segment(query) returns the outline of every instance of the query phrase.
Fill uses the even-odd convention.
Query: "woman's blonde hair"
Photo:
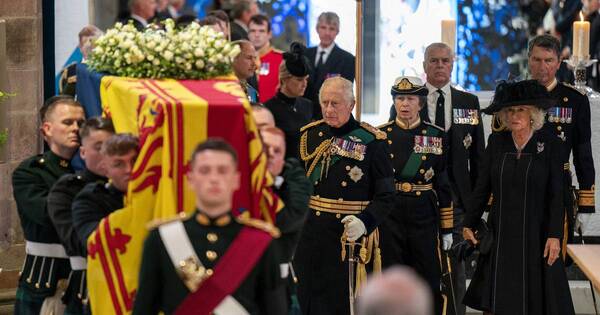
[[[538,130],[542,128],[544,124],[545,120],[545,116],[546,112],[538,107],[528,105],[524,107],[526,107],[529,112],[532,130]],[[508,109],[511,107],[506,107],[501,110],[498,114],[501,124],[510,130],[510,125],[508,122]]]

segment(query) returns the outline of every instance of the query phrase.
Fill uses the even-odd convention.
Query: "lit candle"
[[[453,51],[455,50],[456,34],[456,21],[454,20],[442,20],[441,23],[441,42],[447,44]]]
[[[589,57],[590,26],[590,24],[588,21],[584,21],[583,15],[580,11],[580,21],[574,22],[573,27],[573,56],[578,60],[583,60]]]

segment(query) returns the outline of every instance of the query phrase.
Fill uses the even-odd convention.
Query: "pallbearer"
[[[357,242],[356,254],[361,254],[356,267],[357,275],[365,277],[365,271],[378,263],[377,233],[373,233],[392,207],[394,195],[393,172],[385,142],[385,133],[365,123],[358,123],[351,114],[355,103],[351,81],[340,77],[325,80],[319,93],[323,119],[301,128],[300,153],[307,175],[315,187],[309,203],[310,210],[294,259],[299,288],[298,293],[302,311],[306,314],[350,314],[349,267],[345,261],[351,253],[344,250],[343,242]]]
[[[380,130],[387,133],[387,142],[394,171],[396,194],[394,207],[380,228],[382,260],[384,268],[396,264],[403,264],[411,266],[428,282],[437,301],[438,314],[441,309],[440,280],[440,251],[438,245],[438,234],[442,234],[442,242],[452,243],[453,214],[452,201],[446,167],[446,142],[444,130],[433,124],[421,121],[419,112],[426,102],[428,90],[418,77],[399,77],[395,82],[391,91],[397,114],[396,119],[380,126]]]

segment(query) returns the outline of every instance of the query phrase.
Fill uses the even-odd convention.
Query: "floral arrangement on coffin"
[[[155,25],[148,27],[142,32],[137,31],[133,25],[117,23],[103,35],[94,42],[95,47],[86,63],[93,71],[104,72],[112,75],[139,78],[205,79],[231,74],[232,70],[231,65],[233,59],[241,52],[239,46],[231,43],[225,38],[224,34],[216,31],[208,26],[201,26],[195,22],[180,30],[176,29],[174,21],[169,19],[164,22],[164,30]]]

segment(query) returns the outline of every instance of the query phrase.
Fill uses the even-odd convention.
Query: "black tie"
[[[436,109],[435,124],[445,130],[445,100],[443,92],[441,89],[436,90],[439,94],[437,101]]]
[[[319,54],[319,59],[318,57],[316,68],[318,69],[323,66],[324,62],[323,58],[325,53],[325,51],[321,51]]]

